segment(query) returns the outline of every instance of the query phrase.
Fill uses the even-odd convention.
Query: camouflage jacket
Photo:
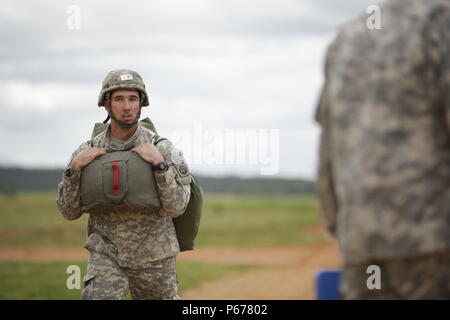
[[[183,165],[187,168],[182,152],[175,148],[169,140],[163,140],[156,145],[167,163],[173,163],[165,173],[154,172],[160,197],[161,207],[156,214],[152,215],[145,214],[109,212],[108,214],[89,214],[88,237],[85,247],[90,251],[96,251],[107,255],[116,260],[120,266],[130,268],[145,268],[148,263],[176,255],[180,251],[172,219],[180,215],[185,211],[190,195],[190,187],[191,177],[183,171],[182,175],[178,170],[179,165]],[[58,192],[57,205],[62,215],[69,220],[77,219],[82,215],[80,191],[80,171],[69,177],[66,172],[58,186]],[[111,137],[110,128],[93,139],[93,146],[97,148],[105,148],[113,150],[127,150],[148,142],[152,143],[154,133],[139,124],[136,133],[126,142],[121,143]],[[89,146],[86,141],[72,154],[71,161],[80,152]]]
[[[345,262],[351,263],[366,262],[371,259],[404,257],[450,249],[450,35],[450,0],[421,1],[396,0],[381,5],[381,30],[368,30],[366,23],[367,15],[360,17],[342,28],[328,49],[325,70],[325,81],[318,106],[316,117],[322,128],[317,189],[325,222],[329,230],[337,237]]]

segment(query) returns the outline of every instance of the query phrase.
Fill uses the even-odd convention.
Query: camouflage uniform
[[[175,257],[180,251],[176,234],[172,219],[180,215],[185,211],[190,195],[190,175],[178,170],[181,166],[187,167],[181,151],[174,147],[170,141],[164,140],[156,145],[167,163],[173,163],[166,172],[154,172],[162,208],[154,215],[134,213],[112,212],[105,214],[89,214],[88,239],[85,246],[90,252],[87,274],[84,279],[85,285],[82,294],[82,299],[125,299],[129,287],[134,299],[178,299],[177,292],[178,287],[175,268]],[[80,192],[80,171],[69,177],[66,173],[58,187],[59,195],[57,201],[58,208],[64,217],[69,220],[78,219],[82,214]],[[114,150],[127,150],[145,143],[152,143],[154,133],[139,124],[135,134],[128,141],[122,142],[111,137],[110,127],[93,140],[93,147]],[[89,145],[86,141],[73,154],[71,160]]]
[[[369,30],[366,25],[367,14],[344,26],[328,49],[325,70],[326,79],[319,102],[316,117],[322,127],[317,187],[325,224],[338,240],[344,261],[343,293],[346,298],[450,298],[450,59],[450,1],[396,0],[381,5],[381,30]],[[382,290],[367,290],[367,266],[377,263],[381,267]]]

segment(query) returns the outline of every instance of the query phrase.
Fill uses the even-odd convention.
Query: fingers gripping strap
[[[117,160],[112,162],[113,174],[113,183],[112,194],[114,195],[118,195],[120,194],[119,185],[119,169]]]

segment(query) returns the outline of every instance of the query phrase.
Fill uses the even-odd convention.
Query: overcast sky
[[[194,174],[219,175],[229,174],[245,176],[270,175],[298,178],[315,178],[319,129],[313,117],[323,79],[323,61],[326,48],[342,24],[365,12],[368,6],[377,2],[364,0],[320,1],[271,0],[235,0],[95,1],[24,1],[1,0],[0,5],[0,142],[2,146],[0,165],[19,165],[25,167],[63,167],[79,144],[89,138],[94,123],[105,119],[105,110],[96,106],[101,83],[109,70],[126,68],[138,71],[144,79],[150,98],[150,107],[143,109],[142,116],[152,118],[160,134],[169,138],[183,151]]]

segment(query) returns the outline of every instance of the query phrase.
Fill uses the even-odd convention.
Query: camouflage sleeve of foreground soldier
[[[322,217],[329,232],[334,235],[336,234],[336,218],[338,207],[335,191],[333,177],[333,172],[331,162],[332,153],[331,144],[331,136],[329,120],[330,104],[328,92],[329,83],[330,79],[328,75],[334,49],[334,45],[331,45],[328,50],[325,68],[325,83],[322,90],[316,113],[316,120],[321,126],[322,132],[321,130],[319,157],[318,175],[316,184],[318,197],[322,211]]]
[[[63,178],[58,186],[58,190],[57,205],[59,210],[64,217],[69,220],[74,220],[78,218],[82,215],[81,208],[80,180],[81,171],[75,172],[70,176],[66,175],[66,170],[63,174]],[[85,142],[73,153],[69,162],[67,169],[69,168],[72,161],[80,152],[88,147],[88,143]]]
[[[443,97],[444,101],[444,108],[447,131],[450,135],[450,34],[448,31],[450,28],[450,5],[447,5],[443,8],[438,8],[435,13],[435,16],[431,19],[431,26],[428,31],[430,35],[426,38],[431,42],[427,44],[429,49],[429,54],[432,59],[439,59],[435,65],[441,66],[437,71],[440,78],[440,84],[442,88],[441,92],[443,92],[445,96]]]
[[[162,173],[155,172],[155,176],[158,187],[160,200],[163,212],[173,218],[177,217],[184,213],[190,198],[190,188],[191,178],[190,173],[182,152],[178,149],[168,140],[164,140],[157,144],[158,148],[165,160],[170,166],[166,172]]]

